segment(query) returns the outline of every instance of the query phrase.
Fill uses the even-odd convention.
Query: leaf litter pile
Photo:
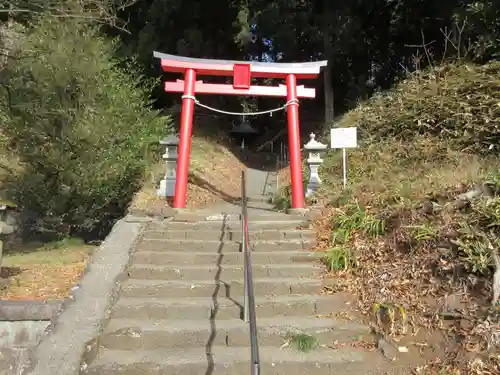
[[[93,251],[95,247],[88,245],[76,240],[66,240],[47,244],[42,246],[31,246],[27,245],[22,248],[15,249],[4,256],[3,261],[3,266],[0,272],[0,300],[42,300],[63,299],[69,296],[83,274]]]
[[[427,201],[411,210],[401,208],[396,212],[362,205],[356,201],[328,208],[314,224],[318,234],[318,246],[316,250],[325,252],[325,261],[334,285],[328,290],[332,294],[343,290],[356,297],[359,310],[380,330],[394,341],[416,346],[425,357],[438,355],[440,359],[421,369],[420,373],[433,374],[433,368],[449,368],[450,374],[490,375],[500,373],[500,309],[490,308],[492,295],[491,280],[492,274],[490,250],[480,248],[481,233],[475,231],[475,237],[468,238],[463,229],[481,219],[479,213],[487,206],[489,211],[497,215],[500,211],[500,197],[487,202],[465,203],[457,209],[455,201],[451,200],[447,203]],[[391,311],[392,306],[393,316],[385,323],[379,319],[381,310]],[[441,344],[435,346],[429,336],[438,337],[438,342],[446,342],[444,351]],[[499,242],[498,226],[491,241]],[[459,191],[449,193],[446,198],[457,195]],[[399,319],[395,311],[401,313]],[[433,208],[428,212],[428,205]]]

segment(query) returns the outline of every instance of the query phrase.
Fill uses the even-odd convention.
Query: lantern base
[[[156,193],[158,197],[163,198],[167,198],[174,197],[175,193],[175,180],[166,179],[162,179]]]

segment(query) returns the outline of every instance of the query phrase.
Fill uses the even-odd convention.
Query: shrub
[[[410,141],[416,135],[436,137],[458,150],[486,154],[498,155],[500,142],[500,69],[500,61],[482,65],[466,64],[460,63],[446,65],[413,74],[390,90],[376,95],[347,114],[340,121],[338,126],[358,126],[364,138],[383,139],[395,139]]]
[[[492,254],[500,248],[500,195],[488,200],[473,202],[471,212],[458,223],[458,238],[453,241],[458,247],[459,254],[469,267],[471,272],[486,275],[490,274],[490,269],[495,270]],[[494,184],[493,186],[496,192],[500,191],[500,171],[491,176],[490,183]]]
[[[97,28],[76,19],[51,19],[42,17],[33,28],[22,33],[11,53],[13,57],[5,67],[3,84],[7,100],[2,103],[3,132],[9,151],[17,155],[21,163],[21,172],[7,181],[9,195],[22,207],[25,229],[46,232],[52,237],[81,236],[86,238],[104,236],[116,219],[123,215],[134,193],[138,188],[147,166],[158,153],[153,150],[168,123],[168,119],[163,120],[149,106],[148,96],[152,83],[137,75],[131,65],[114,59],[115,44],[101,37]]]

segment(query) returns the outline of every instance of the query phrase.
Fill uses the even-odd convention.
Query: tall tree
[[[332,35],[330,23],[334,18],[331,5],[333,3],[329,0],[323,0],[322,30],[323,36],[323,48],[324,58],[329,61],[333,60],[334,48],[332,41]],[[324,71],[324,96],[325,124],[332,124],[334,120],[334,89],[332,85],[332,67],[329,63]]]

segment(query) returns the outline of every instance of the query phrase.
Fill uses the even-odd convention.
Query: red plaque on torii
[[[304,208],[304,195],[300,149],[300,137],[298,107],[298,98],[315,98],[315,89],[297,85],[297,79],[312,79],[317,77],[320,73],[321,68],[327,65],[327,61],[299,63],[275,63],[191,58],[154,52],[154,57],[161,59],[162,69],[167,72],[184,73],[184,80],[170,81],[165,82],[165,91],[183,93],[183,99],[181,118],[180,137],[175,192],[173,208],[185,208],[186,202],[193,115],[196,94],[212,94],[254,96],[286,97],[287,102],[288,131],[292,193],[292,208]],[[214,84],[196,80],[197,76],[224,76],[233,77],[233,84]],[[271,78],[284,79],[286,84],[274,86],[251,85],[251,78]]]

